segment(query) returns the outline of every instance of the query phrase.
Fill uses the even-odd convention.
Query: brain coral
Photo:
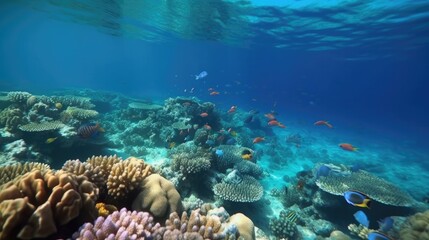
[[[325,177],[320,177],[316,182],[317,186],[324,191],[336,195],[343,195],[345,191],[353,190],[360,191],[364,193],[374,200],[388,205],[397,206],[403,206],[408,207],[413,205],[415,201],[413,199],[409,194],[403,191],[392,184],[365,171],[360,170],[360,171],[347,174],[331,174]]]
[[[262,197],[263,193],[263,188],[261,184],[254,178],[250,176],[244,175],[239,183],[226,182],[222,182],[214,185],[213,190],[215,194],[225,200],[236,202],[253,202],[257,201]]]
[[[429,211],[427,211],[422,213],[418,213],[408,218],[406,222],[402,227],[400,231],[400,239],[413,240],[429,240]]]
[[[108,194],[114,198],[119,199],[124,197],[131,191],[135,189],[140,185],[141,181],[152,173],[150,165],[144,163],[143,159],[138,159],[134,157],[130,157],[113,165],[107,180],[107,184]]]
[[[30,123],[19,127],[22,131],[27,132],[41,132],[46,131],[59,129],[65,126],[61,121],[49,121],[51,122],[34,123]]]
[[[96,217],[95,203],[98,197],[98,190],[95,185],[88,181],[83,177],[78,177],[72,174],[61,171],[54,173],[50,171],[44,173],[36,169],[1,186],[0,199],[1,212],[6,214],[0,214],[0,222],[3,223],[0,232],[0,239],[14,239],[18,238],[22,239],[41,238],[47,237],[57,231],[57,226],[65,225],[82,214],[87,214],[87,217]]]
[[[50,170],[50,166],[46,164],[42,163],[32,162],[27,162],[23,164],[21,163],[0,167],[0,185],[4,184],[15,178],[31,171],[34,169],[38,169],[42,171],[42,173],[43,173]]]
[[[150,212],[156,217],[164,217],[168,216],[171,212],[181,212],[183,208],[180,195],[172,183],[161,176],[157,174],[152,174],[144,179],[141,185],[142,190],[134,201],[132,205],[132,209],[140,211],[145,210]]]

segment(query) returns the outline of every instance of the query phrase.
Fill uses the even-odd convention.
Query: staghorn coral
[[[192,141],[190,141],[180,145],[171,151],[172,165],[172,169],[179,171],[185,175],[193,174],[208,170],[210,168],[211,164],[210,160],[211,154],[206,150],[201,147],[196,146]]]
[[[236,202],[253,202],[257,201],[262,198],[263,192],[263,188],[261,184],[254,178],[250,176],[245,175],[240,177],[241,179],[240,183],[232,182],[222,182],[214,185],[213,190],[216,195],[225,200]]]
[[[127,209],[123,208],[119,211],[116,211],[105,218],[103,217],[98,217],[93,224],[87,223],[80,227],[79,231],[73,234],[73,239],[82,240],[86,240],[90,239],[95,240],[102,240],[106,239],[110,240],[119,239],[162,239],[162,233],[163,229],[159,223],[155,223],[152,216],[146,212],[127,211]]]
[[[65,113],[76,119],[83,121],[95,118],[98,116],[98,112],[94,110],[85,109],[76,107],[73,107],[69,106],[65,111]]]
[[[39,170],[43,173],[50,171],[50,166],[46,164],[42,163],[34,162],[27,162],[23,164],[21,163],[0,167],[0,185],[2,185],[12,180],[17,177],[25,174],[26,173],[30,172],[34,169],[38,169]]]
[[[342,195],[350,189],[363,192],[374,200],[388,205],[409,207],[415,203],[414,199],[407,193],[398,188],[392,184],[365,171],[360,170],[349,174],[331,174],[327,176],[321,177],[316,181],[317,186],[324,191],[336,195]]]
[[[95,202],[98,197],[98,190],[95,185],[90,182],[84,177],[78,177],[72,174],[61,171],[54,173],[50,171],[43,173],[36,169],[0,186],[0,202],[4,203],[0,212],[4,212],[12,206],[18,206],[19,211],[0,215],[0,222],[4,223],[0,233],[0,239],[14,239],[18,238],[22,239],[41,238],[47,237],[57,231],[57,226],[65,225],[82,214],[88,214],[86,217],[92,218],[96,216]]]
[[[293,239],[294,235],[296,234],[297,228],[295,221],[291,221],[287,216],[287,212],[283,210],[281,212],[280,210],[279,218],[274,218],[270,219],[269,225],[270,229],[276,237],[276,238],[281,239],[289,239],[289,238]]]
[[[31,123],[24,125],[20,126],[19,129],[25,132],[41,132],[45,131],[56,130],[61,128],[65,126],[61,121],[51,121],[49,122],[35,123]]]
[[[23,103],[27,101],[27,99],[31,97],[32,96],[31,94],[27,92],[16,91],[14,92],[9,92],[7,95],[8,100],[17,103]]]
[[[156,217],[167,217],[170,213],[175,212],[179,212],[183,211],[183,208],[180,195],[172,183],[161,176],[157,174],[153,174],[143,179],[141,186],[142,190],[134,201],[132,205],[132,209],[140,211],[143,210],[149,211],[151,213]]]
[[[407,220],[401,228],[399,232],[400,238],[400,239],[415,240],[429,240],[429,211],[427,211],[420,213],[416,213],[416,214],[408,218]]]
[[[119,199],[124,197],[131,191],[135,189],[140,185],[141,181],[152,173],[150,165],[144,163],[143,159],[138,159],[134,157],[130,157],[125,160],[114,164],[111,170],[107,180],[107,184],[108,194],[114,198]]]

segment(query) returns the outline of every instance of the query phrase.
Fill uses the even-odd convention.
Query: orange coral
[[[98,215],[104,217],[106,217],[115,211],[118,211],[116,207],[113,205],[111,205],[100,202],[101,203],[97,203],[95,207],[96,207],[98,211]]]

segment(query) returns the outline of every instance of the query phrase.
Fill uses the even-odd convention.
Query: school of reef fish
[[[186,97],[167,98],[162,105],[131,98],[116,93],[87,90],[65,90],[49,96],[16,91],[0,93],[0,224],[0,240],[21,239],[282,239],[321,239],[329,240],[364,239],[374,240],[387,239],[422,240],[429,239],[429,213],[427,205],[418,201],[396,186],[366,171],[349,166],[321,161],[310,170],[298,172],[283,188],[271,188],[261,183],[271,173],[259,163],[263,155],[269,155],[274,166],[288,168],[281,149],[255,150],[255,145],[276,142],[274,132],[286,127],[273,112],[264,114],[257,111],[233,106],[226,110],[218,109],[214,103]],[[295,148],[305,143],[300,134],[290,134],[285,141]],[[347,151],[357,151],[356,147],[348,143],[343,143],[338,146]],[[327,121],[316,121],[313,125],[333,128]],[[270,209],[273,201],[281,202],[281,208]],[[164,151],[168,154],[166,159],[157,154]],[[208,74],[204,72],[195,77],[203,78]]]

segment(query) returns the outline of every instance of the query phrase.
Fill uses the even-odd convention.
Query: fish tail
[[[105,132],[104,127],[103,129],[99,123],[96,123],[96,130],[100,132]]]
[[[353,150],[354,151],[358,151],[359,148],[353,147],[352,151]]]
[[[326,126],[329,128],[333,128],[333,126],[328,122],[326,122]]]
[[[371,200],[369,199],[365,199],[363,203],[363,204],[366,208],[371,209]]]

